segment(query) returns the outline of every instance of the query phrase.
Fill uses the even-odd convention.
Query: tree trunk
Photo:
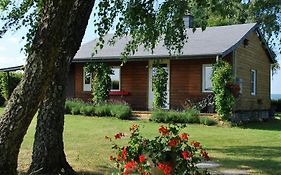
[[[94,0],[45,0],[43,5],[42,14],[39,23],[28,58],[23,79],[14,91],[8,103],[4,113],[0,121],[0,175],[16,175],[17,161],[20,146],[32,119],[38,108],[39,102],[43,100],[47,89],[54,74],[55,69],[55,65],[57,58],[67,59],[69,63],[79,48],[83,37],[88,20],[94,4]]]
[[[55,76],[52,82],[50,83],[46,97],[39,107],[37,123],[34,144],[33,146],[32,163],[28,172],[28,174],[44,174],[48,175],[65,174],[73,175],[75,173],[71,167],[66,160],[64,149],[63,138],[64,116],[65,90],[65,85],[67,76],[68,68],[70,63],[66,62],[67,59],[64,59],[60,57],[57,62],[56,67]]]

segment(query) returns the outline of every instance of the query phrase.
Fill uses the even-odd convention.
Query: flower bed
[[[115,134],[114,138],[105,137],[112,142],[112,148],[114,151],[114,155],[110,157],[110,160],[114,162],[120,173],[126,175],[131,174],[154,175],[158,174],[171,175],[173,174],[178,175],[195,175],[208,174],[207,170],[201,170],[195,165],[203,160],[209,160],[208,154],[199,142],[195,141],[189,141],[189,135],[186,133],[180,133],[180,129],[184,129],[185,125],[175,125],[171,124],[167,126],[161,126],[159,129],[159,136],[152,139],[147,139],[140,134],[139,125],[133,125],[130,129],[130,135],[119,133]],[[125,137],[129,137],[129,141],[127,145],[121,146],[115,143],[116,140],[124,138]]]

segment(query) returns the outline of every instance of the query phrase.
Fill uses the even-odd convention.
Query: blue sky
[[[21,50],[24,44],[24,41],[22,40],[21,39],[25,32],[25,30],[20,30],[22,31],[15,32],[11,32],[7,33],[4,37],[0,39],[0,68],[2,68],[12,66],[16,66],[21,65],[25,63],[25,56]],[[281,70],[278,70],[277,74],[273,75],[272,82],[271,93],[276,94],[281,94]],[[87,42],[95,38],[96,36],[94,33],[94,28],[92,22],[91,24],[92,19],[88,20],[90,21],[83,39],[82,44]],[[278,58],[278,60],[281,65],[281,56],[279,53]]]

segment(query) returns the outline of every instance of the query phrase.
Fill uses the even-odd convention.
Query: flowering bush
[[[230,90],[232,94],[235,98],[239,97],[240,93],[240,85],[239,84],[231,83],[227,83],[226,87]]]
[[[119,172],[125,175],[131,174],[152,175],[157,171],[165,175],[195,175],[208,174],[207,170],[199,170],[196,165],[204,159],[209,160],[208,153],[204,150],[199,142],[195,141],[189,141],[189,135],[186,133],[180,133],[180,129],[186,126],[184,125],[177,125],[171,124],[166,127],[162,125],[159,129],[159,135],[152,139],[148,139],[144,137],[140,134],[139,127],[138,125],[134,125],[130,128],[130,132],[128,145],[124,146],[120,146],[114,141],[128,136],[123,133],[119,133],[115,134],[114,138],[107,137],[113,144],[112,148],[116,154],[114,156],[110,156],[110,160],[115,162]]]

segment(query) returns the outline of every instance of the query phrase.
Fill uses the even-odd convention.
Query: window
[[[120,67],[112,67],[112,72],[114,73],[110,75],[111,81],[111,91],[120,91]]]
[[[211,92],[212,90],[212,85],[211,78],[213,69],[211,64],[205,64],[204,66],[203,64],[202,73],[202,91],[205,92]]]
[[[83,69],[83,91],[91,91],[91,77],[92,79],[91,73],[85,71],[85,69]]]
[[[250,85],[250,89],[251,91],[250,90],[251,95],[256,95],[256,70],[251,70]]]

